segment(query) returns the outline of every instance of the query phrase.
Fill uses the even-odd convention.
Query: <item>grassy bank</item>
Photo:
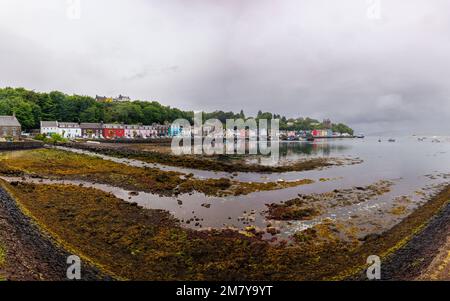
[[[198,179],[191,177],[182,177],[181,173],[169,171],[163,171],[156,168],[143,168],[133,167],[91,156],[53,149],[38,149],[40,150],[21,151],[4,153],[0,154],[0,174],[8,176],[17,176],[28,175],[61,179],[74,179],[107,184],[129,190],[136,190],[171,196],[183,193],[200,192],[210,196],[241,195],[257,191],[272,190],[313,183],[307,179],[289,182],[244,183],[227,179]]]
[[[109,194],[90,188],[66,185],[7,184],[1,183],[33,219],[66,246],[85,258],[120,278],[126,279],[177,280],[307,280],[344,279],[359,273],[364,266],[368,255],[376,254],[385,258],[403,246],[414,234],[419,232],[436,213],[447,203],[450,196],[450,187],[446,188],[427,203],[418,209],[399,224],[381,235],[368,237],[364,242],[338,240],[335,225],[330,221],[295,235],[295,241],[291,244],[271,244],[251,234],[246,235],[230,230],[195,231],[183,228],[166,212],[159,210],[147,210],[125,202]]]

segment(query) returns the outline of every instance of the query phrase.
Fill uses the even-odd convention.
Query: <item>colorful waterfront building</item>
[[[124,125],[124,137],[127,138],[137,138],[141,137],[140,127],[142,126],[138,125]]]
[[[157,131],[153,126],[147,125],[141,125],[139,128],[140,137],[144,138],[156,137],[157,135]]]
[[[182,136],[187,137],[192,135],[193,131],[191,126],[187,127],[185,127],[177,125],[171,125],[169,128],[168,132],[168,136],[173,137],[178,136]]]
[[[163,125],[154,123],[153,126],[154,129],[156,130],[157,136],[164,137],[169,135],[169,129],[170,125],[166,124]]]
[[[193,127],[191,126],[187,127],[181,127],[181,135],[185,137],[189,137],[192,136],[193,132]]]
[[[327,135],[328,137],[332,137],[333,135],[333,131],[330,129],[327,130]]]
[[[103,138],[103,124],[101,123],[80,123],[81,132],[81,136],[84,138],[96,139]]]
[[[181,127],[177,125],[171,125],[168,130],[168,136],[171,137],[179,136],[181,133]]]
[[[78,138],[82,137],[82,132],[79,124],[74,122],[59,122],[58,125],[59,131],[61,136],[69,139]]]
[[[331,130],[327,129],[316,129],[311,131],[312,136],[317,137],[331,137],[333,134]]]
[[[57,121],[41,121],[40,124],[40,132],[42,135],[46,135],[49,136],[52,134],[60,134],[60,132]]]
[[[123,124],[103,124],[103,137],[106,139],[110,139],[123,138],[125,135],[125,129]]]

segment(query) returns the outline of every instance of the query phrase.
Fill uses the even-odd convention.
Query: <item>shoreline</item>
[[[23,211],[18,204],[6,189],[0,184],[0,242],[5,254],[3,263],[0,267],[0,279],[11,280],[47,280],[56,281],[67,280],[66,275],[66,271],[69,265],[66,263],[67,259],[71,254],[58,244],[53,237],[46,233],[28,216]],[[81,272],[82,280],[113,280],[109,276],[105,276],[94,267],[83,262]]]
[[[431,267],[431,273],[435,272],[431,266],[432,262],[437,258],[442,251],[441,248],[445,248],[447,240],[450,234],[450,202],[447,203],[429,222],[420,233],[416,235],[400,249],[387,259],[382,265],[382,280],[433,280],[423,274]],[[433,279],[436,280],[449,280],[449,278],[444,279]]]
[[[335,223],[325,223],[310,230],[295,233],[295,243],[290,245],[270,245],[257,238],[258,230],[249,226],[247,232],[222,232],[214,229],[209,232],[193,232],[179,225],[166,225],[163,231],[177,231],[179,253],[173,254],[170,248],[164,251],[174,260],[173,271],[179,271],[178,261],[182,261],[181,265],[185,265],[193,259],[178,256],[183,253],[194,254],[210,251],[211,264],[217,260],[234,262],[219,250],[225,247],[218,236],[229,239],[227,247],[231,247],[235,240],[248,242],[258,246],[258,251],[246,248],[233,250],[241,257],[244,266],[257,259],[244,252],[255,252],[263,257],[253,263],[254,269],[249,270],[233,269],[233,273],[238,273],[242,279],[265,280],[364,280],[363,270],[366,258],[370,255],[379,255],[382,260],[382,280],[411,280],[416,279],[426,272],[439,253],[447,238],[450,228],[448,221],[450,217],[450,186],[444,183],[435,194],[430,196],[427,202],[417,208],[394,226],[379,234],[370,234],[357,241],[346,242],[338,239]],[[17,217],[9,222],[11,229],[18,229],[15,233],[27,232],[31,247],[23,248],[24,252],[37,252],[39,256],[59,262],[63,257],[56,252],[51,255],[47,248],[43,248],[40,232],[54,234],[70,225],[64,225],[68,217],[77,219],[80,225],[90,224],[96,237],[98,229],[104,229],[105,240],[113,239],[108,231],[110,223],[104,223],[104,218],[123,217],[124,224],[145,212],[157,212],[139,209],[129,205],[125,205],[113,198],[96,190],[66,185],[53,186],[44,184],[24,185],[15,186],[3,185],[13,198],[2,202],[12,207],[6,211],[16,212]],[[66,250],[78,249],[81,253],[98,243],[87,238],[84,244],[80,244],[70,236],[59,234],[49,240],[55,246],[72,246]],[[102,205],[95,203],[96,199],[91,194],[117,203],[117,209],[127,208],[131,210],[133,218],[126,217],[121,210],[110,212],[108,202]],[[201,245],[215,241],[216,248],[212,249],[190,246],[191,242],[185,240],[185,235],[197,238]],[[79,173],[80,160],[75,160],[77,166],[67,165],[68,161],[54,162],[64,174],[75,168]],[[134,243],[140,244],[138,250],[145,250],[146,241],[154,239],[146,234],[135,239]],[[22,227],[24,216],[34,220],[37,230],[28,230]],[[97,265],[104,271],[102,261],[97,261],[95,255],[104,259],[104,255],[95,252],[92,260],[86,260]],[[16,245],[10,243],[15,239],[8,239],[9,246],[6,250],[11,258],[11,249],[20,249],[23,244]],[[198,269],[197,274],[184,275],[190,279],[198,279],[205,272]],[[135,260],[133,259],[107,273],[112,275]],[[123,237],[128,237],[127,227],[118,227],[115,231],[124,233]],[[52,223],[48,224],[53,208],[57,208]],[[96,206],[101,215],[91,214],[92,206]],[[168,279],[162,274],[155,274],[156,279]],[[292,204],[295,210],[300,209],[301,202]],[[54,270],[49,270],[49,277],[56,277]],[[59,265],[60,270],[66,265],[64,259]],[[127,250],[121,246],[114,246],[122,252]],[[262,269],[266,271],[265,278],[261,278]],[[59,159],[64,158],[63,153],[57,153]],[[152,269],[143,269],[139,273],[152,271]],[[149,227],[142,219],[142,227]],[[47,200],[53,202],[51,206],[46,205]],[[23,168],[28,169],[31,165],[24,164]],[[67,194],[67,190],[73,191],[71,196]],[[72,212],[76,207],[80,214]],[[82,193],[86,193],[85,197],[80,199]],[[43,204],[37,204],[39,197]],[[192,268],[200,268],[194,264]],[[88,207],[88,201],[93,203]],[[18,215],[17,210],[23,210]],[[225,274],[223,280],[228,279]],[[63,254],[68,253],[62,249]],[[42,278],[32,278],[38,280]]]
[[[391,240],[398,233],[410,232],[382,254],[372,254],[379,255],[381,259],[381,280],[387,281],[396,280],[422,280],[421,276],[432,268],[431,264],[439,255],[446,243],[450,230],[450,185],[446,185],[434,196],[426,203],[414,211],[398,224],[378,237],[383,240]],[[366,280],[365,269],[343,279],[349,280]],[[447,277],[441,280],[449,280]]]
[[[120,187],[124,189],[148,192],[162,196],[175,196],[197,192],[203,193],[208,196],[236,196],[249,194],[255,192],[276,190],[315,183],[312,179],[303,178],[290,181],[244,182],[228,178],[221,177],[215,178],[196,178],[191,174],[187,174],[177,171],[168,171],[155,167],[129,165],[122,162],[100,158],[95,154],[91,155],[75,153],[70,148],[66,150],[48,148],[40,150],[22,151],[12,154],[5,154],[0,156],[4,160],[0,160],[0,175],[27,176],[62,180],[85,180]]]
[[[316,170],[336,166],[359,164],[363,161],[356,159],[350,159],[346,161],[338,158],[309,158],[287,165],[271,166],[267,165],[253,164],[245,162],[245,158],[252,156],[247,154],[230,156],[226,155],[199,156],[197,155],[174,155],[170,153],[152,150],[146,151],[131,148],[137,144],[133,144],[128,148],[123,147],[123,145],[106,144],[68,143],[61,146],[119,158],[134,159],[153,164],[161,164],[181,168],[186,168],[206,171],[234,173],[243,172],[247,173],[251,172],[264,174],[265,173],[275,173],[298,172]]]
[[[364,270],[365,258],[372,253],[380,256],[382,260],[382,280],[413,280],[426,271],[444,243],[450,226],[447,222],[450,216],[450,204],[448,200],[450,193],[450,186],[446,186],[427,203],[418,209],[394,227],[379,235],[371,236],[364,240],[363,244],[353,250],[349,249],[350,245],[343,245],[337,241],[320,246],[308,245],[318,238],[316,232],[303,231],[299,238],[303,241],[300,245],[286,246],[271,246],[255,238],[250,240],[270,253],[283,251],[287,253],[274,261],[283,265],[289,262],[293,263],[297,261],[304,262],[305,266],[296,264],[292,269],[286,266],[287,270],[283,273],[279,270],[271,271],[273,280],[362,280],[366,280]],[[176,225],[174,230],[189,233],[188,236],[206,239],[199,247],[211,239],[209,232],[198,232],[180,228]],[[144,212],[158,212],[140,209],[118,201],[118,206],[131,209],[140,215]],[[44,248],[44,253],[53,261],[59,261],[63,256],[50,257],[57,253],[48,254]],[[311,275],[307,274],[297,277],[296,273],[307,273],[313,266],[318,270]],[[317,265],[313,264],[317,251],[323,263]],[[209,256],[219,259],[223,256],[213,251]],[[46,222],[35,217],[37,223],[46,228]],[[34,230],[31,238],[40,242],[39,236]],[[244,279],[260,279],[257,275],[246,275]],[[245,236],[239,236],[237,232],[227,238],[235,237],[243,240]],[[306,256],[298,255],[300,250],[308,251]],[[26,200],[14,201],[9,197],[9,203],[20,203]],[[74,241],[63,241],[63,245],[72,245]],[[65,212],[65,204],[61,203],[61,214]],[[92,280],[100,280],[94,272]],[[17,212],[18,208],[16,204],[11,212]],[[82,253],[85,247],[77,246]],[[21,223],[20,218],[13,221]],[[220,238],[217,246],[221,248]],[[337,269],[333,275],[333,266]],[[203,252],[200,247],[196,252]],[[30,212],[30,216],[34,216],[34,212]],[[220,236],[220,232],[212,231]],[[1,195],[4,195],[4,191],[0,190]],[[18,215],[23,219],[23,213]],[[143,242],[136,241],[135,243],[142,244]],[[339,261],[337,256],[343,256]],[[330,230],[324,228],[325,233]],[[83,221],[90,223],[89,219]],[[289,259],[289,254],[294,257]],[[97,262],[94,257],[92,262]],[[37,250],[41,251],[38,245]],[[285,274],[288,270],[290,274]]]

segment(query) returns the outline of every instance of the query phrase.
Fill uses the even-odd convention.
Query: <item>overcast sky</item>
[[[157,100],[164,104],[191,110],[243,110],[252,115],[259,109],[293,116],[311,116],[319,119],[326,118],[347,123],[359,132],[373,133],[382,132],[450,134],[450,0],[269,0],[121,0],[80,0],[81,10],[78,18],[77,1],[51,0],[0,0],[0,86],[24,87],[41,91],[59,90],[67,93],[114,96],[120,94],[129,95],[132,99]]]

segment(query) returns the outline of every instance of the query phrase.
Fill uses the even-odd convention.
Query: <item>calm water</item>
[[[243,196],[220,197],[207,197],[199,193],[182,195],[175,197],[162,197],[142,192],[137,196],[130,196],[128,191],[106,185],[83,183],[87,186],[92,186],[110,192],[125,200],[136,202],[144,208],[167,209],[182,221],[195,217],[200,218],[199,225],[195,227],[195,222],[185,225],[196,229],[212,227],[230,227],[241,229],[249,224],[264,228],[268,222],[264,217],[267,203],[276,203],[297,197],[299,193],[303,194],[328,192],[334,189],[339,189],[370,185],[380,180],[391,180],[394,184],[390,192],[360,204],[331,209],[319,217],[311,221],[271,222],[282,228],[282,235],[286,236],[321,222],[325,217],[346,222],[356,214],[361,216],[360,220],[351,221],[367,232],[384,230],[397,223],[403,216],[392,216],[382,213],[392,208],[394,199],[401,196],[408,196],[412,200],[408,207],[408,213],[425,200],[443,183],[447,183],[450,172],[450,137],[440,137],[438,142],[432,142],[433,138],[429,138],[424,141],[418,141],[417,137],[398,137],[395,142],[387,142],[386,138],[380,143],[376,137],[361,139],[325,140],[310,142],[292,142],[282,143],[280,150],[282,160],[293,161],[310,157],[359,158],[363,160],[361,164],[331,167],[320,170],[268,174],[252,173],[238,173],[234,180],[263,182],[281,180],[314,179],[316,183],[276,191],[258,192]],[[200,178],[233,177],[228,173],[194,170],[146,163],[134,160],[115,158],[99,155],[105,159],[140,167],[147,166],[193,174]],[[320,183],[319,178],[331,178],[332,180]],[[203,203],[211,204],[210,208],[204,208]],[[69,149],[76,152],[87,152]],[[425,194],[417,194],[418,190]]]

